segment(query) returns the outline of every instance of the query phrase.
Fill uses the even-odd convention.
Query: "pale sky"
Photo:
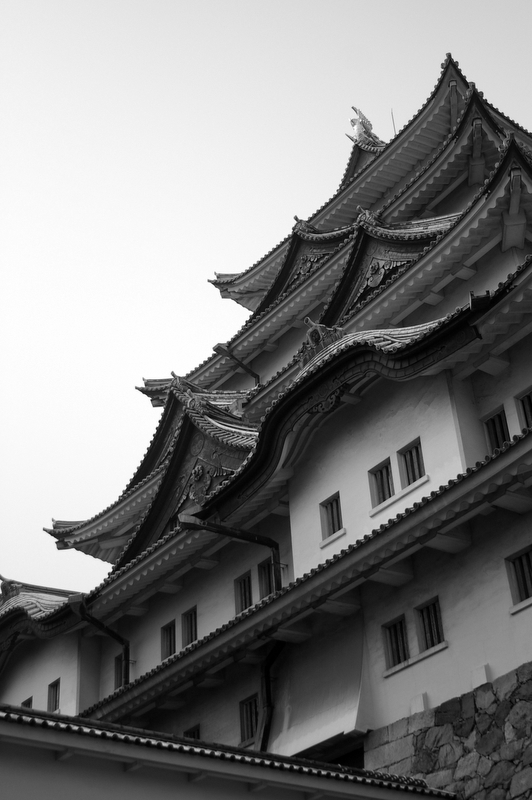
[[[306,219],[336,191],[349,156],[351,105],[360,107],[383,140],[392,137],[391,108],[399,130],[416,112],[431,93],[448,50],[489,101],[531,130],[529,35],[532,5],[528,0],[437,2],[428,0],[107,0],[0,0],[0,254],[3,270],[1,329],[1,475],[0,573],[22,581],[87,591],[102,580],[110,566],[78,553],[59,552],[42,528],[55,519],[85,519],[116,500],[144,455],[160,414],[134,387],[142,378],[184,374],[210,355],[213,344],[230,338],[248,315],[206,282],[216,272],[238,272],[250,266],[290,232],[294,214]]]

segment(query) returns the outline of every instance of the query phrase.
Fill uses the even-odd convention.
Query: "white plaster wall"
[[[73,714],[78,713],[79,640],[77,632],[64,636],[59,636],[51,640],[36,640],[24,642],[15,649],[3,671],[0,686],[0,702],[18,705],[31,696],[33,697],[33,708],[46,710],[48,699],[48,685],[60,678],[60,713]]]
[[[374,719],[370,727],[377,728],[409,715],[412,699],[426,692],[429,707],[434,707],[448,699],[469,691],[476,685],[475,670],[487,664],[487,679],[491,680],[532,659],[532,642],[530,635],[532,620],[532,606],[514,614],[509,613],[513,603],[504,559],[532,543],[531,530],[532,514],[521,516],[500,510],[475,519],[472,526],[473,545],[455,556],[424,549],[413,557],[415,579],[402,587],[396,588],[366,583],[362,593]],[[386,669],[382,626],[401,615],[405,614],[411,658],[419,653],[415,608],[435,596],[439,598],[444,636],[449,647],[386,677],[382,676]]]
[[[462,471],[462,461],[446,378],[444,374],[433,377],[421,378],[403,383],[381,381],[365,395],[358,405],[343,404],[339,410],[325,418],[321,427],[311,440],[296,468],[296,475],[290,482],[290,505],[294,574],[298,577],[405,509]],[[368,471],[390,457],[396,494],[401,490],[398,451],[420,437],[428,481],[394,500],[373,516]],[[331,541],[321,548],[322,536],[319,504],[339,491],[345,535]]]

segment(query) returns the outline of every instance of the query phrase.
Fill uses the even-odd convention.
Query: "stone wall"
[[[448,701],[436,708],[420,712],[367,735],[365,746],[365,768],[424,778],[431,787],[448,790],[467,800],[512,800],[532,798],[532,661],[490,683],[486,683],[472,691]]]

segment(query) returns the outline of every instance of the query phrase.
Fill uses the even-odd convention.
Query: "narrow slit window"
[[[490,450],[500,449],[504,443],[509,441],[509,434],[506,415],[503,409],[485,421]]]
[[[251,573],[247,571],[247,573],[235,580],[235,600],[236,614],[240,613],[252,605],[252,594]]]
[[[429,649],[444,641],[443,631],[439,601],[436,599],[417,609],[419,623],[420,641],[420,647],[422,651]]]
[[[197,640],[197,608],[193,607],[182,615],[182,645],[185,647],[193,642]]]
[[[524,422],[526,427],[532,427],[532,392],[530,392],[520,398]]]
[[[241,743],[244,744],[253,740],[257,731],[258,721],[258,695],[256,694],[240,702],[240,715],[241,737]]]
[[[114,663],[114,686],[115,690],[120,688],[123,686],[124,682],[123,668],[124,668],[123,654],[118,654],[120,655],[115,656]]]
[[[403,483],[405,487],[410,485],[425,475],[425,471],[420,441],[417,441],[400,452],[403,466]]]
[[[408,660],[409,654],[405,617],[401,618],[384,626],[387,660],[387,664],[388,668],[396,666]]]
[[[370,477],[372,501],[373,506],[377,506],[389,498],[394,495],[394,487],[390,460],[388,459],[379,466],[370,471]]]
[[[176,653],[176,631],[175,620],[173,620],[161,628],[161,659],[164,660]]]
[[[271,559],[268,559],[258,564],[259,590],[261,599],[268,596],[274,592],[273,564]]]
[[[59,710],[60,706],[60,679],[58,679],[52,683],[48,687],[48,697],[47,708],[48,712],[54,712]]]
[[[342,528],[342,518],[339,493],[336,494],[320,504],[320,511],[322,527],[322,532],[323,540],[331,536]]]
[[[532,597],[532,550],[528,550],[523,553],[510,559],[509,561],[513,574],[514,582],[514,602],[521,602]]]

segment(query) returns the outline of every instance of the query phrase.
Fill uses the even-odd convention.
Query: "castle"
[[[55,521],[49,531],[61,551],[73,548],[113,564],[109,576],[89,594],[77,594],[3,580],[0,604],[0,736],[14,748],[33,745],[76,757],[87,730],[87,747],[113,741],[129,771],[158,755],[192,760],[174,769],[197,780],[233,766],[230,779],[260,792],[290,791],[289,776],[308,798],[346,793],[384,797],[404,790],[437,795],[444,789],[477,800],[528,797],[532,791],[532,362],[532,135],[490,104],[447,55],[435,89],[416,115],[388,144],[378,139],[364,113],[354,108],[351,154],[338,191],[306,221],[298,219],[287,237],[242,274],[217,274],[212,282],[219,292],[252,312],[242,328],[188,375],[146,380],[140,390],[163,414],[139,468],[113,504],[86,521]],[[154,743],[127,756],[128,736]],[[253,764],[256,751],[275,755]]]

